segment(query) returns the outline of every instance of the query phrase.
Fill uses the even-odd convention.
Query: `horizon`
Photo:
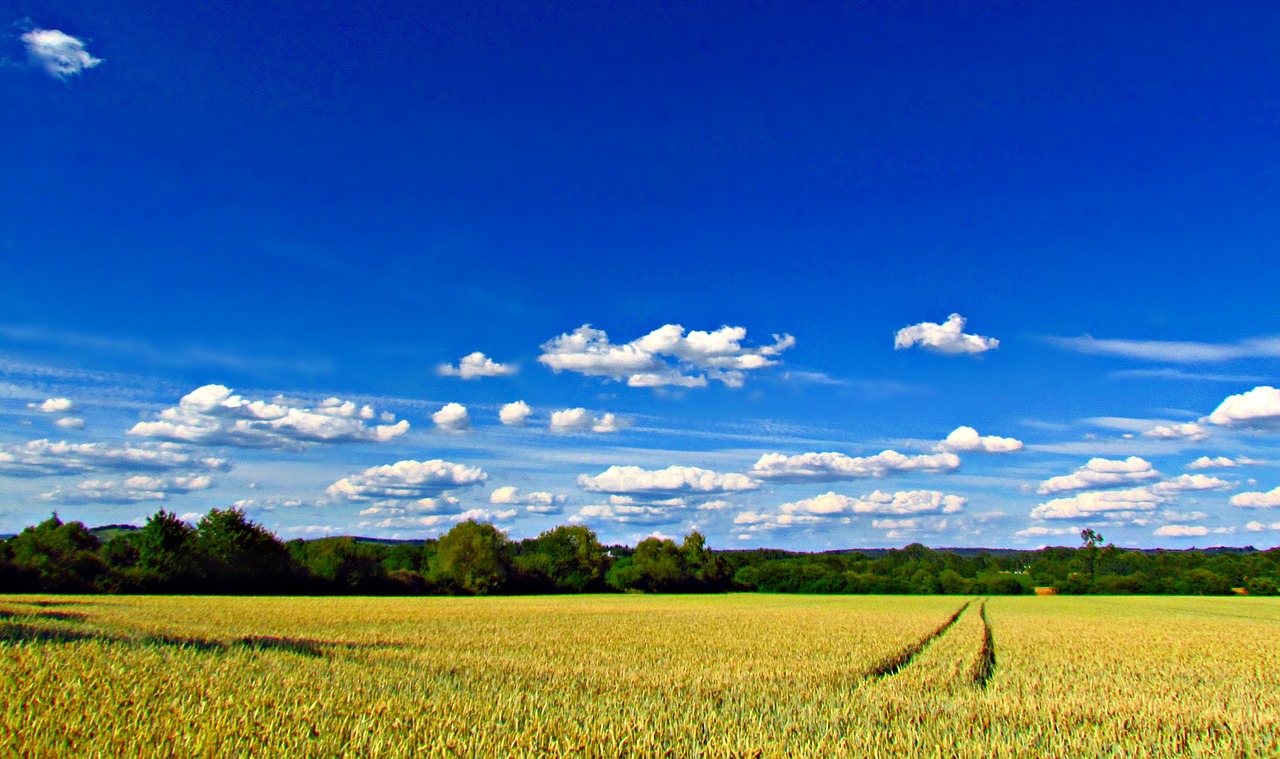
[[[64,9],[24,2],[0,33],[0,94],[10,106],[0,137],[14,184],[0,227],[0,533],[16,533],[56,510],[66,522],[139,524],[161,507],[193,521],[210,509],[235,506],[284,539],[336,536],[426,540],[472,517],[524,539],[560,523],[585,524],[614,545],[701,531],[718,550],[876,550],[914,543],[1032,550],[1095,528],[1120,547],[1280,546],[1280,328],[1274,308],[1279,160],[1274,154],[1277,7],[1158,6],[745,8],[730,4],[542,9],[394,3],[369,10],[284,4],[255,14],[92,1]]]

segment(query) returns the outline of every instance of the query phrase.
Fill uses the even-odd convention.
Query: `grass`
[[[236,756],[571,756],[786,757],[853,756],[1274,756],[1280,753],[1280,634],[1280,602],[1257,598],[1034,598],[727,596],[625,596],[513,598],[360,598],[6,597],[0,605],[0,755],[101,757]],[[893,672],[874,674],[880,663],[911,653]]]

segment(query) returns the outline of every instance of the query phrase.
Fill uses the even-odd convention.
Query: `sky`
[[[525,3],[229,4],[17,2],[0,21],[0,154],[9,181],[0,210],[0,534],[58,515],[68,521],[141,524],[160,508],[194,521],[210,509],[236,506],[286,539],[342,535],[431,538],[463,519],[489,520],[517,539],[566,523],[588,524],[608,544],[703,531],[712,547],[815,550],[906,545],[1012,547],[1075,545],[1086,526],[1121,546],[1280,545],[1280,321],[1276,312],[1280,117],[1280,6],[1268,3],[567,3],[548,9]]]

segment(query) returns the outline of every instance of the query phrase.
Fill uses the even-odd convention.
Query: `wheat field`
[[[42,757],[413,756],[436,757],[650,756],[701,757],[1277,756],[1280,748],[1280,602],[1264,598],[866,597],[741,595],[695,596],[620,595],[504,598],[0,597],[0,755]]]

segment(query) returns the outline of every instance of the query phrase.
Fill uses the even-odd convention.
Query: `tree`
[[[1089,527],[1081,531],[1080,535],[1084,545],[1080,552],[1091,580],[1095,579],[1098,554],[1098,547],[1103,541],[1103,536]]]
[[[281,592],[288,585],[295,566],[286,547],[270,532],[247,519],[243,511],[234,507],[223,510],[213,508],[197,523],[195,547],[199,555],[203,560],[210,579],[214,580],[220,592],[259,593]]]
[[[526,563],[544,574],[554,590],[565,592],[581,592],[604,589],[604,579],[608,566],[608,555],[593,531],[584,525],[557,526],[540,534],[531,544],[532,561]]]
[[[507,579],[510,557],[510,545],[505,535],[491,524],[468,520],[455,525],[439,539],[433,572],[438,581],[464,594],[483,595],[500,591]]]
[[[199,578],[199,568],[195,554],[197,530],[173,513],[161,510],[149,518],[141,530],[130,537],[139,554],[136,564],[143,583],[156,589],[186,589]]]
[[[55,513],[47,520],[33,527],[28,527],[9,541],[13,565],[34,575],[42,590],[57,592],[80,592],[94,589],[96,581],[107,573],[107,569],[96,553],[100,545],[98,539],[80,522],[63,523]]]

